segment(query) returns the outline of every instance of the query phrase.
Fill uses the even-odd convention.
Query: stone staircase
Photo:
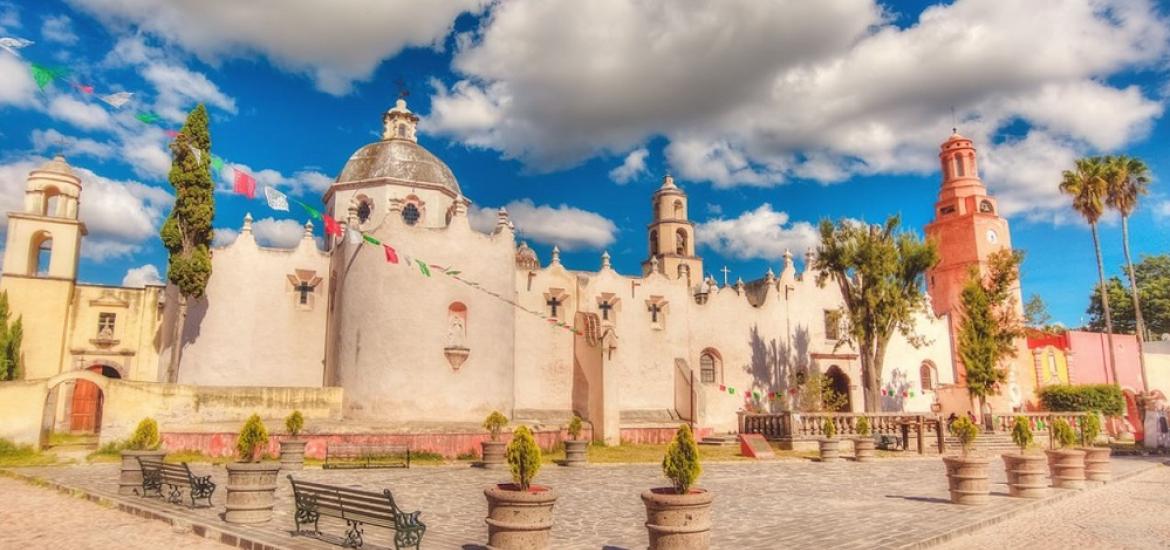
[[[713,435],[705,437],[697,443],[700,445],[713,446],[734,446],[739,444],[737,434],[713,434]]]
[[[1018,448],[1012,442],[1010,434],[1001,432],[991,433],[981,432],[977,438],[973,449],[989,455],[996,455],[1004,453],[1018,452]],[[948,434],[945,438],[945,445],[948,453],[957,452],[961,449],[960,441],[955,437]],[[1047,433],[1037,434],[1036,442],[1046,444],[1047,440]]]

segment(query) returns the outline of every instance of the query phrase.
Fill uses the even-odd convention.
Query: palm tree
[[[1063,172],[1059,188],[1061,192],[1071,196],[1072,206],[1085,220],[1090,226],[1096,257],[1103,309],[1105,318],[1107,343],[1109,350],[1109,361],[1114,383],[1119,383],[1116,367],[1112,337],[1113,332],[1110,308],[1106,289],[1102,257],[1097,230],[1097,225],[1105,207],[1104,201],[1107,195],[1107,163],[1102,157],[1091,157],[1076,160],[1074,170],[1067,170]]]
[[[1129,278],[1136,323],[1137,348],[1141,370],[1143,388],[1149,392],[1148,380],[1143,352],[1145,332],[1144,322],[1140,308],[1138,288],[1130,252],[1128,229],[1128,219],[1138,205],[1141,196],[1147,194],[1150,177],[1147,165],[1140,159],[1123,155],[1108,158],[1106,205],[1120,213],[1122,224],[1123,249]]]

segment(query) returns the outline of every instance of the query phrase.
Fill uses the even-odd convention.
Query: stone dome
[[[455,196],[461,196],[462,192],[453,173],[446,164],[417,143],[416,132],[418,117],[408,110],[404,100],[399,99],[395,106],[383,115],[384,130],[381,141],[368,144],[356,151],[350,158],[335,181],[335,185],[368,180],[386,178],[427,187],[435,187],[448,191]]]
[[[76,176],[71,167],[62,155],[57,155],[53,158],[45,162],[38,168],[35,170],[40,171],[50,172],[72,176]]]

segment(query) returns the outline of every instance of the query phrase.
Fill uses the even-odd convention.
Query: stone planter
[[[145,458],[153,458],[161,462],[165,456],[166,450],[155,450],[143,451],[125,450],[121,451],[121,464],[118,493],[120,495],[133,495],[141,493],[143,480],[140,465],[137,459],[140,457]]]
[[[871,462],[876,460],[875,441],[870,437],[863,437],[854,439],[855,460],[859,462]]]
[[[1077,449],[1085,452],[1085,478],[1090,481],[1108,482],[1111,481],[1111,476],[1110,461],[1111,449],[1107,447],[1081,447]]]
[[[1003,454],[1002,458],[1004,462],[1010,496],[1021,498],[1043,498],[1049,494],[1047,477],[1046,456],[1038,454]]]
[[[988,502],[990,489],[988,475],[988,467],[990,459],[982,457],[959,457],[944,457],[943,460],[946,465],[949,488],[952,503],[963,505],[980,505]]]
[[[581,466],[587,464],[587,447],[589,442],[586,440],[565,440],[565,459],[562,465],[567,466]]]
[[[840,449],[840,440],[834,439],[821,439],[819,442],[820,462],[838,462],[842,460]]]
[[[280,460],[281,470],[288,471],[301,471],[304,467],[304,455],[307,442],[303,440],[282,440],[280,443]]]
[[[714,495],[705,489],[691,489],[689,493],[684,495],[677,494],[673,488],[657,488],[643,492],[641,496],[647,512],[646,526],[649,538],[648,550],[704,550],[710,547],[711,514],[710,510]]]
[[[224,517],[225,522],[240,524],[253,524],[266,522],[272,519],[276,482],[281,466],[279,462],[235,463],[227,463],[228,483],[226,487],[226,511]]]
[[[1085,485],[1085,452],[1081,450],[1071,449],[1046,450],[1049,465],[1051,478],[1053,487],[1069,489],[1083,489]]]
[[[504,441],[490,440],[481,441],[482,455],[482,459],[478,466],[489,469],[502,469],[506,467],[505,456],[506,443]]]
[[[548,487],[533,485],[526,491],[520,490],[517,484],[499,484],[485,489],[484,494],[488,503],[488,516],[485,520],[488,526],[488,548],[503,550],[539,550],[551,548],[550,532],[553,525],[553,507],[558,495],[554,490]]]

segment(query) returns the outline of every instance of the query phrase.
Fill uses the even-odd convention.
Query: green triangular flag
[[[728,388],[728,393],[731,394],[735,394],[735,389],[731,387]]]
[[[421,260],[416,260],[416,262],[420,268],[421,273],[428,277],[431,275],[428,267],[426,263]]]
[[[321,219],[321,214],[317,210],[298,200],[292,199],[299,205],[303,208],[309,213],[312,218]]]
[[[371,244],[378,245],[382,244],[379,240],[371,236],[366,234],[362,234],[363,240]]]
[[[217,171],[221,171],[224,167],[224,160],[216,155],[212,154],[211,157],[211,165],[213,169]]]
[[[156,123],[161,120],[160,116],[152,112],[142,112],[135,115],[136,119],[146,124],[152,124]]]
[[[461,273],[460,271],[456,270],[449,270],[445,272],[444,273],[450,276],[455,276]]]
[[[37,85],[42,91],[56,76],[55,72],[51,69],[37,64],[30,64],[30,70]]]

